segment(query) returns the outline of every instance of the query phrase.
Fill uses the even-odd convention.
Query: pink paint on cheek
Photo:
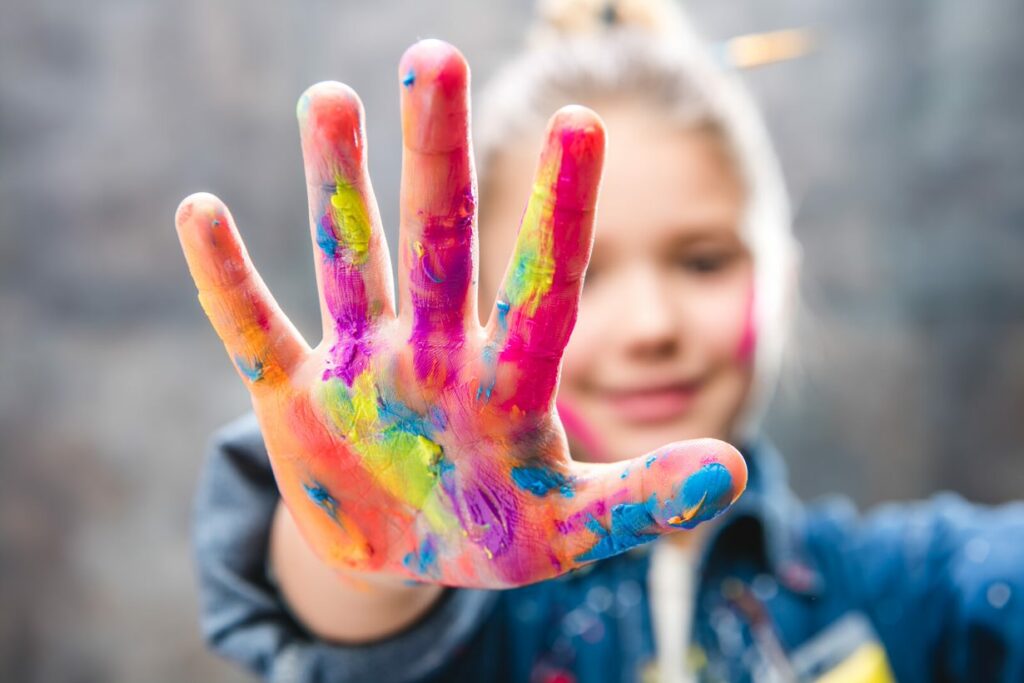
[[[736,357],[739,362],[746,364],[750,364],[753,360],[757,344],[757,327],[756,318],[755,295],[753,284],[751,284],[748,293],[743,330],[737,348]]]
[[[571,407],[565,399],[558,399],[556,402],[558,414],[569,438],[580,444],[585,450],[590,459],[606,463],[609,459],[601,442],[597,435],[590,426],[575,409]]]

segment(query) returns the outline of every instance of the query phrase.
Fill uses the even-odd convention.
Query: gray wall
[[[170,220],[179,198],[196,189],[214,190],[231,204],[256,261],[284,307],[311,337],[317,321],[293,103],[306,85],[328,77],[347,81],[362,94],[368,113],[372,171],[386,224],[394,227],[400,151],[395,65],[402,50],[419,36],[441,36],[462,47],[480,83],[518,42],[531,10],[526,2],[289,2],[149,2],[10,0],[0,7],[0,515],[0,679],[30,681],[236,681],[244,678],[203,650],[195,626],[196,610],[187,536],[190,497],[207,433],[247,407],[247,397],[196,303]],[[690,0],[689,6],[711,38],[795,25],[816,27],[823,47],[810,59],[748,73],[778,142],[799,210],[796,229],[805,246],[804,315],[798,329],[799,361],[771,415],[769,431],[786,451],[798,491],[809,496],[840,489],[864,504],[950,488],[982,501],[1008,500],[1024,492],[1024,170],[1022,4],[1013,0],[865,0],[825,3],[808,0]]]

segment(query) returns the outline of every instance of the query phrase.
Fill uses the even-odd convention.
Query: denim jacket
[[[1024,503],[993,508],[973,506],[947,493],[919,503],[884,506],[863,518],[841,498],[806,507],[789,491],[781,459],[766,443],[743,449],[750,470],[747,492],[716,524],[700,558],[691,643],[677,647],[699,681],[861,681],[1024,682]],[[519,681],[534,683],[640,682],[658,681],[648,597],[649,552],[642,547],[552,580],[508,591],[449,589],[425,617],[399,634],[373,644],[356,646],[327,642],[308,633],[290,613],[267,570],[269,528],[279,496],[256,420],[251,414],[223,428],[213,439],[195,500],[194,540],[201,604],[201,629],[212,649],[270,681],[334,682]]]

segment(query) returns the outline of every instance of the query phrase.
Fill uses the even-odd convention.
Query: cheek
[[[691,318],[694,334],[688,335],[690,342],[699,347],[705,356],[717,363],[748,367],[753,359],[757,341],[757,332],[754,314],[754,293],[750,277],[712,288],[692,298]]]

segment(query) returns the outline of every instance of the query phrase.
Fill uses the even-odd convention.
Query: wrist
[[[350,643],[366,643],[393,635],[416,621],[434,605],[446,589],[442,586],[410,582],[398,577],[335,568],[324,563],[306,543],[286,506],[279,501],[272,525],[270,544],[270,566],[277,578],[280,591],[293,613],[311,632],[324,639]]]

